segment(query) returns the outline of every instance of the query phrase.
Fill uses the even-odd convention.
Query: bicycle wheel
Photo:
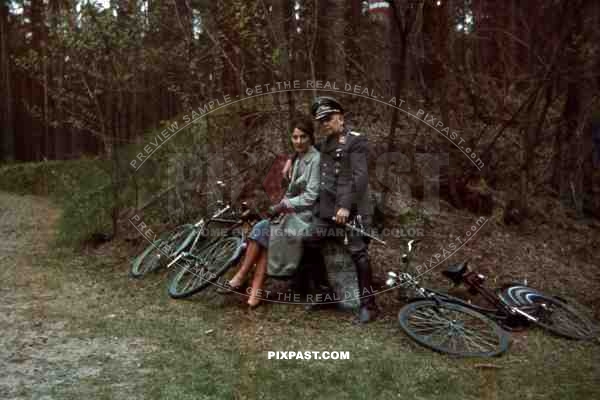
[[[192,295],[206,288],[210,283],[215,281],[231,267],[236,264],[243,250],[243,239],[239,236],[226,236],[215,240],[208,243],[194,251],[194,254],[187,254],[179,260],[177,264],[179,268],[175,273],[168,286],[168,292],[170,297],[175,298],[184,298]]]
[[[165,261],[181,251],[185,244],[190,241],[193,236],[196,232],[192,224],[187,224],[178,227],[171,231],[164,234],[152,243],[137,257],[133,260],[130,272],[130,277],[139,278],[151,272],[156,270],[163,265]]]
[[[539,320],[532,322],[560,336],[577,340],[584,340],[593,338],[599,333],[596,324],[589,318],[561,299],[552,296],[546,295],[535,289],[520,285],[505,287],[499,295],[502,300],[510,305],[521,307],[523,311],[528,313],[537,318]]]
[[[596,336],[597,332],[592,321],[568,305],[554,298],[541,295],[536,296],[529,296],[532,304],[524,307],[523,311],[530,313],[538,319],[533,323],[559,336],[571,339],[580,340],[584,340],[591,339]]]
[[[443,302],[439,303],[431,300],[420,300],[408,304],[399,311],[399,324],[408,336],[420,344],[435,351],[465,357],[487,357],[496,356],[506,351],[508,347],[509,337],[494,321],[484,315],[465,306],[459,304]]]

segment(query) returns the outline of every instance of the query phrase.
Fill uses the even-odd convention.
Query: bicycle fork
[[[509,309],[510,313],[514,315],[517,314],[518,314],[533,322],[537,322],[539,320],[538,319],[514,306],[510,306]]]

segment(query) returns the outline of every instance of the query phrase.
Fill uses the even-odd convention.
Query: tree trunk
[[[583,167],[585,158],[591,148],[584,134],[590,116],[592,96],[593,79],[588,76],[570,80],[567,87],[567,97],[562,116],[562,122],[557,130],[555,138],[555,149],[552,181],[553,185],[558,191],[563,204],[570,204],[577,210],[578,216],[582,216],[583,194],[583,182],[584,178]],[[571,7],[575,21],[566,42],[569,46],[566,54],[568,66],[584,66],[591,63],[585,58],[583,44],[575,39],[584,34],[583,18],[589,10],[589,3],[585,3],[588,7],[578,6]]]
[[[290,60],[290,54],[292,54],[291,43],[291,16],[293,12],[293,3],[285,0],[275,0],[270,3],[272,9],[271,14],[271,18],[273,30],[271,40],[273,44],[273,51],[279,55],[278,59],[275,63],[273,70],[273,81],[293,81],[293,69]],[[286,121],[285,128],[291,132],[295,109],[293,93],[288,90],[285,95],[286,103],[285,107],[281,104],[278,95],[274,95],[274,99],[279,111],[279,117],[280,121]],[[280,135],[280,146],[285,152],[289,147],[289,140],[287,135]]]
[[[345,60],[346,0],[331,0],[329,1],[320,1],[319,5],[318,42],[317,46],[318,50],[317,70],[321,73],[315,78],[330,81],[345,82]]]
[[[45,46],[44,33],[45,29],[44,18],[44,5],[42,0],[31,0],[30,6],[32,41],[32,49],[36,51],[40,58],[43,58],[44,54],[43,46]],[[34,150],[34,161],[40,161],[45,152],[46,132],[42,121],[40,121],[39,116],[35,116],[32,121],[34,136],[33,144]],[[40,99],[44,99],[44,87],[38,83],[35,78],[30,78],[31,96],[27,101],[33,106],[41,107],[42,117],[46,110],[43,109],[43,104],[39,105]],[[45,67],[45,65],[42,65],[42,80]]]
[[[9,24],[8,17],[9,13],[7,1],[0,4],[0,93],[2,93],[0,115],[1,144],[0,155],[0,159],[7,161],[15,160],[14,124],[13,103],[12,92],[11,69],[9,55]]]
[[[402,93],[406,85],[408,78],[408,51],[409,39],[415,17],[408,7],[403,12],[395,4],[395,2],[391,2],[392,14],[392,19],[395,27],[394,31],[398,32],[400,37],[393,43],[397,45],[394,52],[397,58],[394,57],[392,63],[394,66],[392,77],[394,84],[394,96],[397,100],[402,98]],[[390,192],[391,185],[389,172],[391,161],[390,156],[394,150],[393,145],[395,137],[396,128],[398,124],[399,114],[398,109],[394,108],[392,114],[386,141],[387,150],[385,164],[386,166],[383,179],[385,188],[383,200],[383,204],[387,204],[387,199]]]

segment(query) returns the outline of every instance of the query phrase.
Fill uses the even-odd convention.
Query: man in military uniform
[[[369,201],[367,160],[368,156],[368,146],[366,137],[359,133],[351,131],[344,125],[344,109],[333,97],[318,97],[311,108],[312,115],[319,123],[321,133],[327,137],[316,146],[321,152],[320,168],[321,176],[319,199],[315,208],[315,220],[312,233],[305,241],[305,254],[314,274],[313,278],[322,282],[325,269],[320,247],[324,238],[333,236],[345,241],[356,269],[360,293],[360,305],[358,322],[367,323],[375,317],[376,309],[372,286],[372,274],[369,261],[368,248],[368,238],[349,232],[340,235],[344,230],[339,228],[352,219],[359,215],[364,225],[369,223],[371,211]]]

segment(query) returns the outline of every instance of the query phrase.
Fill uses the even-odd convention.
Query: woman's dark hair
[[[296,117],[293,121],[291,126],[292,130],[296,128],[302,131],[308,135],[311,143],[313,146],[315,143],[314,128],[312,119],[305,117]]]

